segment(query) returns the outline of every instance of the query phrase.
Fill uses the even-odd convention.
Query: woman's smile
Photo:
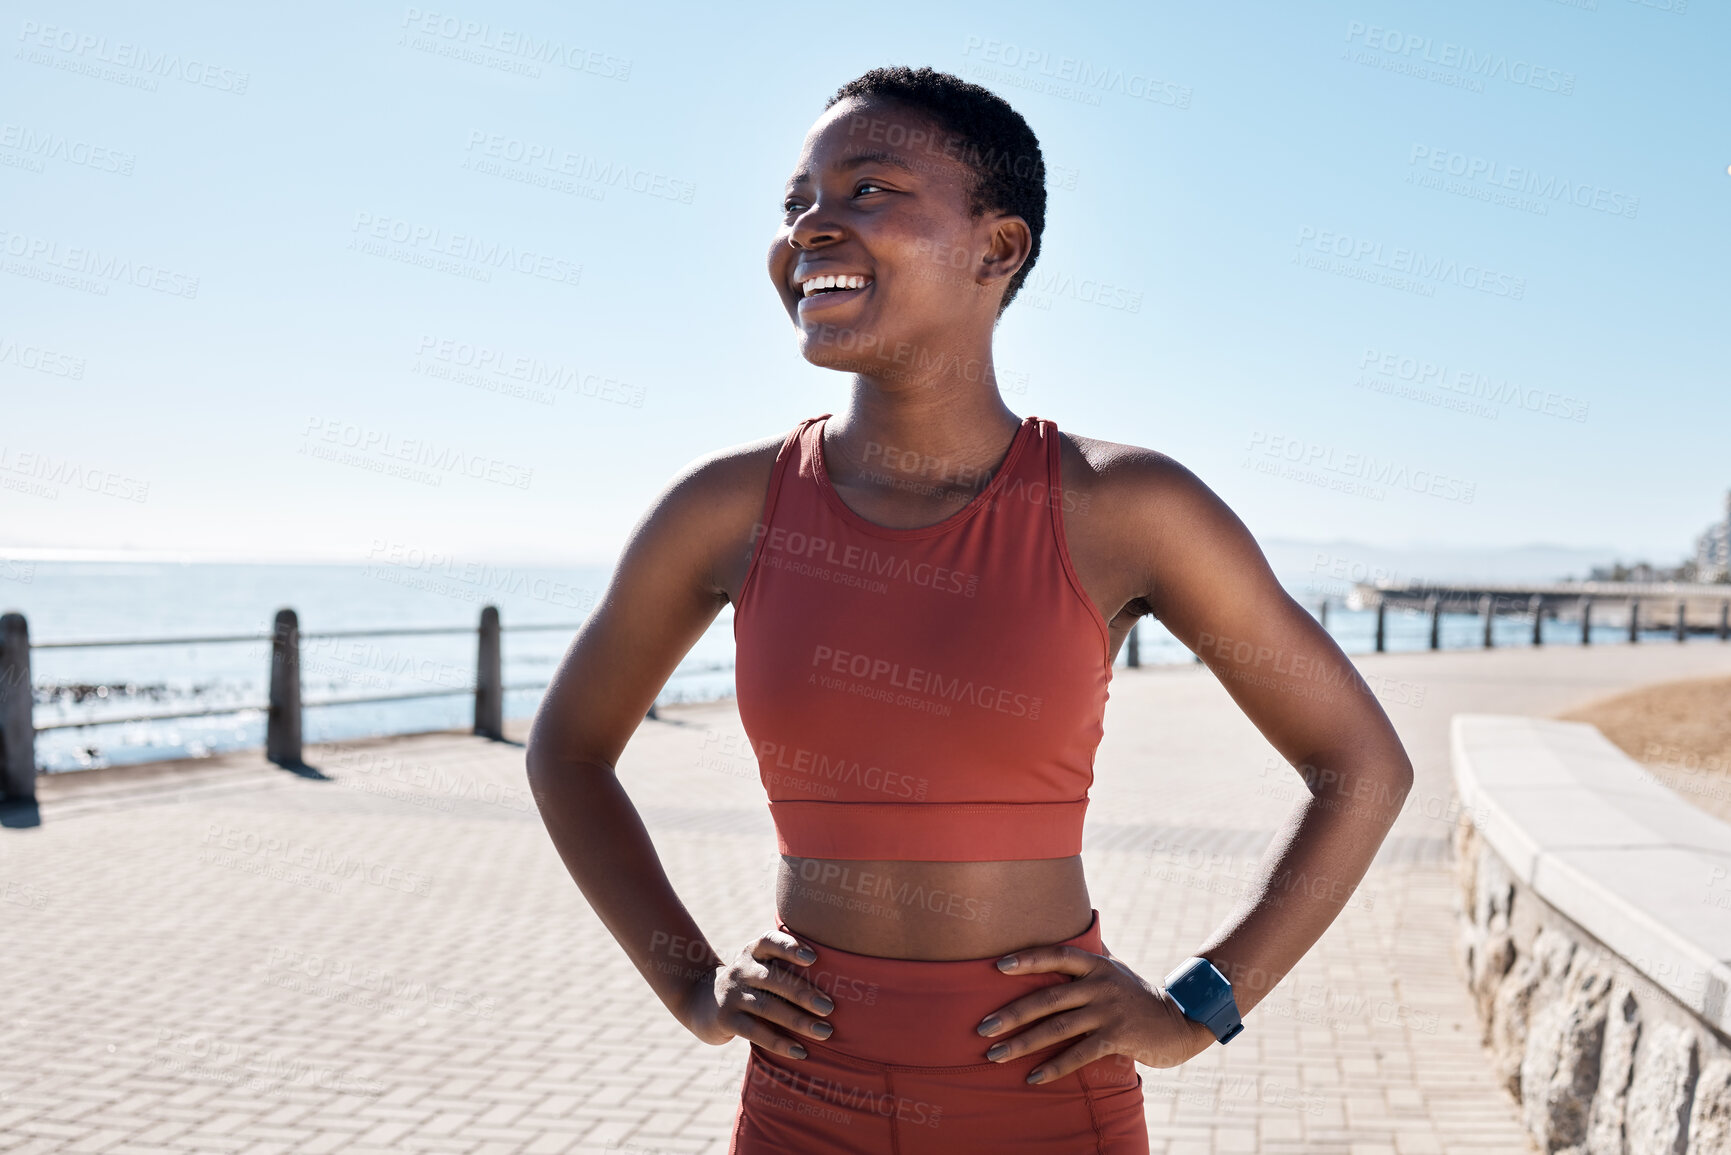
[[[875,288],[875,280],[856,276],[849,278],[815,278],[816,283],[823,284],[828,281],[839,280],[853,284],[830,285],[820,288],[804,287],[804,294],[797,303],[796,308],[799,316],[803,318],[813,313],[826,312],[853,302],[862,301]]]

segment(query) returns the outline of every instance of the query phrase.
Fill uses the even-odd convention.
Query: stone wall
[[[1731,1041],[1654,982],[1647,972],[1652,964],[1620,957],[1551,906],[1513,872],[1464,816],[1454,841],[1460,887],[1458,957],[1473,995],[1490,1062],[1501,1084],[1521,1106],[1522,1119],[1542,1151],[1582,1155],[1731,1155]]]

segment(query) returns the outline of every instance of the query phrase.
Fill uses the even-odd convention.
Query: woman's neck
[[[858,379],[848,409],[827,421],[824,433],[826,465],[832,482],[840,487],[874,490],[888,486],[912,491],[970,493],[983,489],[1002,460],[1022,421],[990,386],[979,384],[968,390],[919,389],[889,392]]]

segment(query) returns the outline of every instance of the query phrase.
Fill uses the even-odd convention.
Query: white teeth
[[[845,289],[855,289],[862,288],[869,282],[867,277],[857,275],[822,275],[808,279],[802,283],[803,296],[809,296],[820,290],[840,288]]]

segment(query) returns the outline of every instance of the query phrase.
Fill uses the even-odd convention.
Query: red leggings
[[[796,935],[819,956],[803,976],[834,998],[833,1035],[825,1044],[800,1036],[809,1058],[796,1061],[752,1045],[728,1155],[963,1155],[970,1152],[1141,1155],[1149,1153],[1140,1076],[1128,1056],[1109,1056],[1055,1080],[1029,1086],[1025,1077],[1036,1066],[1074,1044],[1075,1039],[999,1064],[984,1059],[984,1050],[998,1040],[980,1037],[975,1028],[986,1015],[1034,989],[1069,980],[1061,974],[1006,975],[996,969],[996,958],[955,961],[900,960],[845,952]],[[1096,910],[1087,931],[1061,944],[1105,954]]]

